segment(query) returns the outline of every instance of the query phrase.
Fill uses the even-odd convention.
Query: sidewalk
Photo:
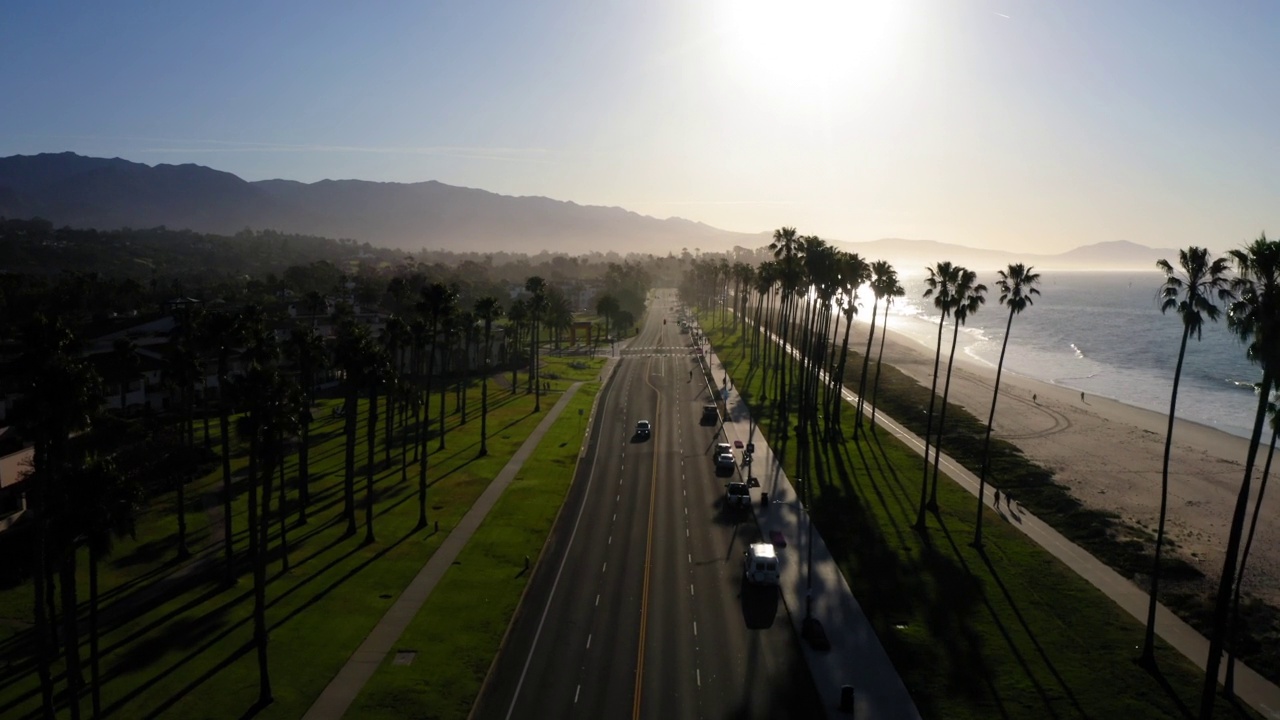
[[[583,383],[575,382],[568,388],[476,501],[377,624],[343,667],[329,683],[304,716],[304,720],[338,720],[342,718],[363,687],[389,653],[447,570],[544,436]]]
[[[763,537],[768,538],[779,532],[787,545],[779,549],[781,593],[798,638],[802,636],[807,590],[804,568],[812,551],[811,613],[824,627],[831,647],[829,651],[814,650],[807,641],[800,642],[816,686],[831,716],[838,716],[843,685],[854,688],[853,718],[914,719],[922,717],[821,536],[815,529],[809,544],[809,518],[791,484],[762,435],[757,434],[747,405],[732,387],[724,400],[728,414],[723,427],[727,440],[754,443],[753,464],[760,487],[751,487],[752,507]],[[713,351],[706,351],[705,360],[713,378],[723,378],[726,372]],[[769,493],[767,509],[760,506],[761,493]]]
[[[832,648],[829,654],[817,653],[802,642],[819,692],[838,698],[840,684],[853,684],[857,695],[857,717],[865,711],[875,713],[872,717],[899,717],[887,713],[893,708],[864,707],[864,683],[878,680],[878,673],[871,673],[864,645],[867,634],[881,656],[884,652],[819,535],[815,531],[813,547],[815,589],[824,588],[827,595],[832,587],[849,596],[847,601],[827,599],[815,591],[813,613],[827,629]],[[754,467],[765,469],[752,495],[758,523],[767,538],[772,530],[781,530],[789,543],[802,550],[807,513],[800,506],[796,494],[761,437],[750,439],[755,430],[746,404],[732,388],[725,401],[730,417],[725,419],[725,434],[730,438],[755,443]],[[1148,603],[1147,593],[1019,506],[1016,510],[996,511],[1145,625]],[[1156,634],[1203,670],[1208,656],[1209,641],[1161,604],[1157,606]],[[1280,720],[1280,688],[1238,661],[1235,673],[1235,695],[1266,718]],[[787,568],[783,574],[784,596],[799,634],[803,614],[803,580],[798,569]],[[924,441],[879,411],[876,424],[923,457]],[[947,476],[977,497],[979,479],[943,452],[940,460]],[[713,377],[723,377],[726,372],[712,351],[705,356]],[[759,492],[769,492],[771,503],[768,511],[759,511]],[[842,398],[853,404],[856,395],[842,388]],[[854,680],[830,677],[834,673],[857,674]],[[993,487],[982,501],[993,509]],[[845,658],[850,672],[838,666],[837,658]],[[1225,676],[1225,660],[1219,674],[1220,682]],[[855,646],[845,649],[838,642],[842,640]],[[890,667],[897,685],[902,681]],[[865,403],[864,412],[870,414],[870,403]],[[843,634],[853,635],[852,639],[839,637]]]

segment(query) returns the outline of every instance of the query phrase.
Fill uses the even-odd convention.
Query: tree
[[[959,327],[965,323],[968,316],[976,312],[985,301],[986,285],[976,283],[976,273],[962,268],[953,292],[952,311],[954,320],[953,338],[949,356],[939,421],[937,441],[934,450],[933,475],[928,506],[937,511],[937,490],[939,478],[941,446],[942,446],[948,403],[950,382],[954,365],[954,356],[957,344]]]
[[[883,278],[881,291],[886,300],[886,307],[883,322],[883,330],[881,334],[881,342],[877,360],[876,374],[873,382],[872,395],[872,403],[871,426],[874,432],[875,426],[876,406],[881,368],[886,336],[889,311],[894,298],[905,296],[905,289],[898,283],[896,273]]]
[[[1161,259],[1155,264],[1167,275],[1159,291],[1162,314],[1175,309],[1183,324],[1179,352],[1173,379],[1162,467],[1161,499],[1148,604],[1147,623],[1140,663],[1147,668],[1154,668],[1155,620],[1167,510],[1169,486],[1169,469],[1178,390],[1188,341],[1193,335],[1199,341],[1205,319],[1216,322],[1221,313],[1217,303],[1229,304],[1231,297],[1227,275],[1230,266],[1225,258],[1211,259],[1206,249],[1193,246],[1178,252],[1181,276],[1167,260]]]
[[[193,401],[192,396],[194,386],[201,372],[197,354],[187,340],[181,339],[171,343],[166,371],[170,386],[177,389],[179,393],[180,433],[189,458],[194,446],[194,430],[192,416]],[[191,556],[187,543],[187,532],[185,490],[189,479],[186,468],[182,468],[175,480],[178,530],[177,545],[178,559],[184,560]]]
[[[610,326],[613,319],[621,308],[616,297],[608,293],[600,295],[596,303],[596,313],[605,319],[605,333],[606,337],[610,337]]]
[[[311,409],[314,405],[314,379],[316,371],[324,362],[326,351],[323,339],[311,328],[295,327],[291,332],[287,346],[287,352],[297,368],[301,396],[298,404],[296,421],[300,437],[298,452],[298,524],[308,523],[307,513],[310,502],[309,479],[309,461],[310,427],[313,420]]]
[[[860,432],[864,410],[869,363],[877,320],[877,314],[881,298],[887,296],[887,292],[896,281],[896,272],[887,261],[880,260],[872,263],[868,268],[873,296],[873,311],[868,330],[868,337],[863,359],[863,366],[861,370],[856,408],[855,429],[855,438]]]
[[[925,530],[925,516],[929,483],[929,450],[932,436],[937,384],[939,371],[943,326],[952,309],[954,288],[961,270],[960,266],[954,266],[948,261],[942,261],[927,269],[929,274],[926,280],[927,288],[923,295],[925,299],[933,298],[933,304],[940,311],[940,315],[935,354],[935,361],[926,429],[923,476],[915,529],[922,532]]]
[[[1232,250],[1230,254],[1235,262],[1237,276],[1232,282],[1232,289],[1237,298],[1232,304],[1228,318],[1228,327],[1247,344],[1249,358],[1260,364],[1262,371],[1258,404],[1243,476],[1231,522],[1223,568],[1213,610],[1200,711],[1201,720],[1209,720],[1212,716],[1234,578],[1251,489],[1252,476],[1276,371],[1280,366],[1280,243],[1269,240],[1263,235],[1244,249]]]
[[[343,370],[344,403],[343,407],[345,448],[344,462],[343,515],[347,522],[346,536],[354,535],[357,529],[355,515],[355,464],[357,423],[359,411],[359,393],[366,383],[365,364],[370,353],[369,348],[371,341],[366,327],[348,319],[344,319],[339,327],[335,358],[337,363]]]
[[[387,319],[379,340],[387,365],[388,372],[385,378],[387,386],[384,436],[384,462],[389,467],[394,431],[395,400],[397,396],[396,389],[406,374],[403,365],[403,351],[412,343],[410,326],[400,315],[391,315]]]
[[[137,352],[137,347],[133,341],[127,337],[119,337],[113,343],[111,368],[120,393],[120,410],[122,414],[126,412],[128,386],[132,381],[141,377],[141,365]]]
[[[536,275],[530,277],[526,280],[525,287],[530,296],[527,302],[531,324],[530,343],[530,370],[528,379],[533,391],[535,399],[535,405],[534,412],[540,412],[541,391],[539,385],[540,380],[538,347],[539,335],[539,325],[550,307],[547,294],[547,285],[544,279]]]
[[[491,343],[493,322],[502,316],[502,308],[497,299],[492,296],[485,296],[476,301],[474,309],[475,314],[483,323],[482,377],[481,382],[482,398],[480,447],[478,452],[479,456],[487,455],[487,423],[488,401],[487,382],[490,370],[491,358]]]
[[[980,548],[982,544],[983,512],[986,480],[990,465],[990,443],[1004,360],[1011,329],[1012,318],[1033,304],[1032,296],[1037,296],[1041,292],[1035,287],[1041,277],[1031,268],[1019,263],[1008,265],[1006,270],[999,271],[1000,279],[996,282],[1000,292],[999,302],[1009,308],[1004,336],[995,379],[993,394],[983,446],[983,461],[980,473],[980,482],[977,503],[977,515],[973,545]]]
[[[366,355],[363,362],[363,370],[368,386],[369,409],[366,427],[366,441],[367,445],[366,460],[366,527],[365,544],[375,543],[373,506],[374,502],[376,429],[378,418],[378,388],[388,373],[386,357],[381,348],[370,342],[366,348]]]
[[[235,582],[233,517],[232,506],[234,495],[232,476],[230,443],[231,439],[230,424],[231,400],[228,391],[230,380],[230,358],[236,344],[242,341],[243,327],[236,317],[225,311],[216,311],[208,316],[204,325],[209,335],[216,343],[219,422],[221,449],[223,524],[223,536],[225,570],[224,581],[228,587]],[[246,314],[247,324],[253,324],[260,315],[255,305],[250,313]]]

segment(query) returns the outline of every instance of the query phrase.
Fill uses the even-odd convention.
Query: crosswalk
[[[629,347],[619,351],[619,355],[623,357],[665,357],[678,356],[680,357],[697,355],[697,349],[692,347],[654,346],[647,347]]]

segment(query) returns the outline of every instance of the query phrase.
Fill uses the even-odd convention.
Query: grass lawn
[[[1143,626],[1015,528],[1016,516],[985,511],[984,523],[985,552],[971,547],[977,499],[945,478],[938,487],[938,512],[928,512],[926,533],[913,530],[923,473],[923,458],[884,433],[865,433],[852,441],[854,410],[847,404],[841,415],[844,440],[795,436],[796,415],[779,415],[774,398],[766,397],[762,362],[749,362],[749,341],[708,317],[703,325],[741,395],[753,406],[756,421],[791,478],[808,478],[816,523],[923,715],[930,718],[1057,717],[1139,718],[1187,717],[1198,705],[1202,671],[1163,642],[1156,648],[1162,673],[1154,676],[1135,665],[1143,634]],[[1217,714],[1222,717],[1254,716],[1220,700]]]
[[[357,535],[345,538],[342,518],[343,424],[329,412],[341,400],[322,400],[312,432],[310,524],[296,527],[294,509],[296,455],[286,464],[290,510],[288,535],[291,570],[281,571],[277,523],[273,523],[267,593],[270,664],[275,702],[257,715],[264,718],[299,718],[537,423],[532,395],[513,394],[490,382],[489,455],[477,458],[480,401],[478,386],[469,391],[467,424],[455,410],[452,388],[447,396],[446,448],[440,451],[434,434],[428,444],[428,515],[432,526],[417,532],[417,464],[408,465],[407,481],[402,481],[398,444],[390,467],[382,467],[382,430],[379,426],[374,545],[364,545],[364,402],[357,442]],[[140,519],[136,541],[122,540],[101,567],[103,707],[106,714],[121,717],[227,718],[244,716],[257,697],[257,662],[251,639],[252,586],[247,564],[241,566],[237,585],[222,587],[221,545],[214,540],[221,473],[217,471],[188,485],[188,524],[193,560],[183,563],[175,561],[176,527],[172,495],[157,497]],[[23,718],[39,716],[39,689],[30,650],[31,588],[27,583],[0,590],[0,717]],[[603,359],[543,358],[543,376],[552,383],[551,403],[572,380],[597,378]],[[246,482],[238,476],[234,518],[236,551],[245,554]],[[470,705],[476,689],[457,686],[443,706]],[[87,594],[86,554],[81,551],[81,605]],[[234,469],[241,475],[246,460],[237,448]],[[54,668],[59,694],[64,689],[60,665]],[[87,693],[81,707],[90,708]]]

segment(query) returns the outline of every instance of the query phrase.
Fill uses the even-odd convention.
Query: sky
[[[1220,252],[1280,228],[1280,2],[1157,0],[610,0],[347,2],[279,0],[268,2],[42,2],[0,7],[0,156],[67,151],[146,163],[197,163],[253,179],[358,179],[399,183],[432,180],[510,195],[538,195],[590,205],[618,206],[656,217],[682,217],[730,230],[762,233],[785,225],[832,240],[929,239],[982,248],[1054,253],[1097,242],[1127,240],[1155,247],[1205,246]]]

